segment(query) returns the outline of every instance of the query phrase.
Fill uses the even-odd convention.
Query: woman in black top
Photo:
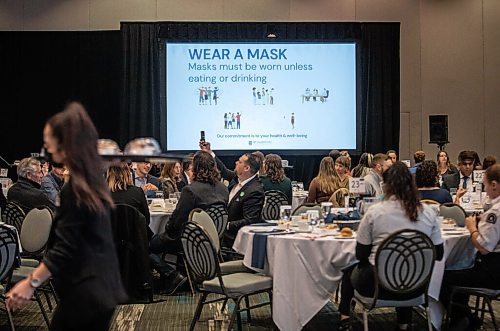
[[[117,257],[111,228],[110,213],[113,203],[110,193],[99,170],[101,166],[101,160],[97,153],[97,131],[83,107],[77,103],[70,103],[65,110],[49,119],[44,130],[44,140],[45,146],[55,162],[64,164],[71,172],[71,178],[68,184],[64,186],[61,192],[61,205],[56,213],[51,234],[44,259],[29,277],[17,283],[15,287],[7,293],[7,307],[11,310],[19,309],[29,301],[37,287],[52,277],[60,301],[52,318],[50,330],[108,330],[109,325],[116,305],[126,299],[121,282]]]

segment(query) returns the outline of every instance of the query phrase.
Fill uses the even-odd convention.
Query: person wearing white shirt
[[[486,171],[484,177],[484,182],[485,190],[492,201],[492,207],[481,216],[471,216],[466,219],[466,227],[470,234],[470,238],[472,243],[478,251],[477,258],[473,267],[465,270],[446,271],[444,275],[440,298],[446,304],[450,299],[451,286],[478,287],[500,290],[500,282],[498,281],[500,274],[500,164],[496,164],[489,167]],[[479,327],[481,322],[479,318],[471,313],[465,306],[469,299],[467,295],[455,295],[453,301],[464,305],[464,307],[458,306],[452,307],[453,311],[449,312],[452,320],[451,325],[456,329],[474,329]]]

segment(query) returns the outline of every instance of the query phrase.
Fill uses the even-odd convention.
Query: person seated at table
[[[177,184],[180,180],[181,168],[180,162],[176,161],[170,161],[165,163],[161,171],[161,174],[159,179],[163,187],[164,199],[168,199],[170,194],[177,192],[179,192]]]
[[[127,204],[137,209],[140,213],[144,215],[146,222],[149,226],[150,218],[150,214],[146,198],[142,189],[133,185],[132,184],[132,176],[129,167],[126,163],[115,165],[113,165],[108,168],[106,172],[106,181],[111,193],[112,198],[115,204]],[[152,236],[152,230],[147,225],[147,231],[149,240]]]
[[[189,154],[183,161],[182,164],[182,168],[183,170],[180,175],[180,180],[177,184],[178,191],[182,191],[183,187],[190,184],[192,180],[192,162],[193,154]]]
[[[397,162],[383,174],[385,190],[385,196],[383,201],[370,207],[362,219],[360,223],[356,238],[356,257],[359,263],[346,269],[342,278],[341,297],[339,308],[341,318],[339,330],[349,330],[349,323],[350,303],[356,289],[361,295],[370,297],[374,295],[374,267],[375,255],[380,244],[394,232],[405,229],[412,229],[420,231],[430,237],[436,249],[437,260],[441,260],[443,253],[443,243],[438,219],[436,214],[430,206],[420,203],[417,191],[413,178],[405,164],[401,162]],[[396,308],[400,330],[406,330],[411,321],[411,308]],[[379,296],[386,299],[390,299],[389,295],[381,293]]]
[[[448,153],[446,151],[442,150],[437,155],[437,161],[438,173],[440,177],[444,176],[445,175],[451,175],[457,172],[458,172],[457,168],[450,162]]]
[[[327,202],[335,191],[337,187],[338,183],[338,175],[335,169],[335,161],[330,157],[325,157],[321,160],[318,174],[311,182],[308,189],[309,193],[307,200],[307,203],[316,203]]]
[[[485,170],[489,168],[492,165],[497,163],[496,157],[493,155],[488,155],[484,158],[483,163],[483,169]]]
[[[496,164],[489,167],[485,172],[483,184],[488,195],[492,200],[492,207],[481,216],[471,216],[466,219],[465,225],[470,234],[470,240],[478,252],[473,268],[462,270],[445,271],[440,294],[440,300],[448,307],[451,291],[451,286],[476,287],[487,288],[496,290],[500,290],[500,240],[500,164]],[[451,318],[451,329],[470,330],[474,330],[480,326],[480,319],[469,310],[465,305],[469,300],[468,296],[460,294],[454,296],[453,301],[463,306],[453,306],[452,311],[448,312]]]
[[[420,200],[431,200],[436,202],[440,204],[452,202],[452,198],[449,191],[443,189],[438,186],[438,174],[437,167],[436,163],[432,160],[426,160],[421,163],[417,168],[415,178],[416,185],[420,195]]]
[[[334,162],[339,156],[341,156],[340,150],[339,152],[337,149],[334,149],[329,152],[328,156],[332,158]]]
[[[381,185],[382,179],[382,175],[389,169],[392,164],[392,160],[390,158],[387,154],[379,153],[374,156],[372,162],[372,168],[368,174],[364,177],[365,185],[365,196],[372,197],[382,197],[384,192]]]
[[[64,183],[63,173],[65,169],[64,167],[57,164],[54,164],[51,171],[47,175],[42,178],[41,184],[41,188],[45,193],[51,202],[55,205],[59,205],[59,201],[58,201],[61,190]]]
[[[472,173],[474,169],[474,163],[475,155],[473,151],[461,151],[458,156],[458,169],[459,171],[452,174],[442,176],[442,188],[449,190],[452,189],[457,189],[457,194],[460,189],[466,190],[472,187],[473,184]]]
[[[259,164],[259,170],[258,172],[259,176],[265,174],[265,170],[264,166],[265,162],[265,155],[260,151],[255,151],[251,153],[256,156],[258,158]]]
[[[398,159],[397,156],[397,152],[394,150],[388,150],[386,153],[391,159],[394,164]]]
[[[165,231],[154,236],[150,243],[152,253],[176,253],[182,250],[180,237],[181,231],[184,225],[188,220],[190,212],[196,208],[200,208],[204,210],[213,205],[222,205],[227,206],[228,200],[228,190],[220,181],[220,175],[213,158],[210,154],[204,151],[198,151],[193,158],[193,180],[191,184],[184,187],[181,193],[180,198],[172,215],[165,226]]]
[[[366,153],[366,152],[361,155],[358,165],[353,168],[351,172],[351,176],[354,177],[359,178],[357,177],[364,178],[369,173],[372,167],[372,165],[373,155],[370,153]]]
[[[11,201],[19,205],[24,212],[26,214],[35,207],[48,207],[52,210],[55,211],[55,206],[49,199],[41,188],[42,174],[40,161],[33,158],[23,158],[20,162],[17,168],[18,180],[14,185],[12,185],[7,194],[7,201]]]
[[[413,166],[409,168],[410,173],[414,175],[415,175],[417,167],[425,160],[426,156],[424,151],[420,150],[419,150],[415,152],[413,157],[414,159],[414,164]]]
[[[264,167],[264,173],[266,174],[259,176],[265,191],[275,190],[283,192],[287,196],[288,204],[292,204],[292,190],[291,181],[285,174],[284,170],[282,166],[282,160],[280,156],[276,154],[269,154],[265,156]]]
[[[473,153],[474,157],[474,170],[481,170],[483,169],[480,158],[477,152],[475,151],[470,151]]]
[[[136,168],[133,172],[133,182],[134,186],[140,187],[145,192],[146,196],[151,198],[155,197],[155,192],[162,188],[161,183],[158,178],[149,174],[151,167],[151,162],[139,162],[136,164]]]

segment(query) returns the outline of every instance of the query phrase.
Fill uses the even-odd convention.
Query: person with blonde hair
[[[282,160],[280,156],[276,154],[269,154],[265,156],[264,165],[264,170],[265,174],[260,176],[260,179],[263,185],[265,191],[275,190],[283,192],[287,197],[289,205],[292,201],[292,190],[291,181],[285,174],[282,164]]]
[[[126,204],[135,208],[144,215],[144,216],[148,225],[150,221],[150,215],[148,206],[144,191],[140,188],[133,185],[131,172],[129,167],[125,162],[117,165],[113,165],[108,168],[106,174],[106,181],[111,193],[114,203],[119,204]],[[148,226],[148,235],[152,235],[151,231]]]
[[[165,163],[161,171],[160,180],[162,184],[163,188],[164,198],[168,198],[171,193],[179,192],[177,184],[180,180],[180,176],[182,169],[179,161],[171,161]]]
[[[309,194],[307,200],[308,203],[319,203],[328,201],[337,188],[338,182],[338,176],[336,172],[334,162],[332,158],[329,155],[328,157],[324,157],[321,161],[318,174],[311,182],[309,186]]]

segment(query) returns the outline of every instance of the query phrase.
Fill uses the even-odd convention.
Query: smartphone
[[[201,142],[205,142],[205,131],[201,130],[203,131],[200,131],[200,140]]]

